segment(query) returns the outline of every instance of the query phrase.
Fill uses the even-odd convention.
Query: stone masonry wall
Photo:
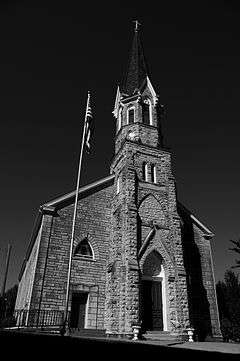
[[[213,236],[208,232],[200,227],[191,217],[191,213],[189,212],[181,206],[179,209],[179,213],[182,223],[182,234],[183,244],[184,264],[187,275],[188,296],[190,315],[190,321],[191,325],[195,330],[195,335],[201,342],[208,337],[221,337],[216,297],[211,251],[210,238]]]
[[[47,256],[48,256],[50,238],[53,222],[54,220],[52,215],[48,214],[44,214],[42,220],[42,230],[41,235],[38,255],[37,260],[36,270],[34,274],[34,280],[31,300],[30,309],[38,310],[43,296],[43,287],[46,265]],[[50,304],[48,309],[52,309],[51,308]]]
[[[182,333],[189,324],[189,316],[186,279],[186,273],[183,264],[183,256],[181,246],[181,237],[179,223],[179,219],[171,219],[172,217],[168,215],[168,224],[163,226],[161,224],[161,219],[158,221],[155,217],[155,221],[158,226],[154,236],[149,243],[144,253],[140,262],[141,266],[143,270],[145,258],[153,251],[157,251],[162,258],[165,271],[167,278],[166,289],[166,293],[168,313],[168,322],[167,329],[173,333]],[[145,224],[147,218],[149,213],[144,214],[143,209],[141,209],[141,224]],[[148,227],[148,230],[143,233],[147,234],[151,231],[151,227]],[[145,238],[142,231],[142,244]],[[154,211],[154,202],[151,209]],[[147,197],[146,199],[143,203],[147,201]],[[156,208],[156,215],[158,213]]]
[[[117,187],[115,181],[113,196],[111,222],[112,224],[110,242],[110,253],[109,261],[110,267],[107,280],[106,324],[106,329],[109,334],[117,334],[126,335],[132,333],[132,322],[139,322],[139,271],[137,261],[137,223],[136,194],[136,173],[133,164],[132,151],[125,148],[123,153],[117,161],[117,166],[112,168],[116,175],[115,179],[120,179],[120,190],[117,194]]]
[[[171,156],[169,152],[158,150],[159,151],[149,150],[147,154],[139,151],[135,156],[135,167],[140,181],[138,191],[138,212],[140,216],[141,232],[141,245],[154,224],[158,227],[155,235],[145,251],[140,262],[142,270],[144,260],[149,253],[155,250],[162,256],[166,267],[167,279],[166,290],[168,314],[168,331],[175,333],[182,333],[189,326],[189,315],[186,274],[184,266],[180,221],[177,211],[176,200],[176,189],[171,167]],[[142,166],[143,162],[156,165],[156,184],[149,182],[145,182],[142,172]]]
[[[203,231],[201,230],[194,224],[193,228],[194,234],[194,239],[199,251],[200,257],[202,277],[203,286],[205,290],[206,294],[206,298],[209,306],[210,326],[210,335],[217,337],[221,337],[220,327],[219,322],[218,309],[216,297],[215,284],[213,267],[211,253],[211,247],[210,240],[205,236]],[[202,319],[205,315],[199,315]]]
[[[122,150],[115,158],[112,167],[116,175],[120,180],[120,192],[114,196],[113,201],[111,244],[112,253],[111,258],[112,263],[119,264],[119,269],[115,268],[115,282],[111,273],[108,277],[108,289],[109,293],[108,306],[108,324],[109,332],[127,333],[131,331],[131,323],[139,321],[140,303],[139,299],[141,270],[143,263],[138,261],[138,251],[146,236],[155,222],[159,230],[154,242],[149,244],[143,259],[149,251],[157,250],[164,259],[165,263],[169,267],[166,271],[168,275],[167,290],[169,316],[168,325],[168,331],[180,333],[189,325],[189,316],[187,292],[186,274],[183,263],[183,256],[181,238],[180,218],[177,213],[175,183],[171,171],[171,160],[168,152],[146,147],[133,142],[127,142]],[[143,162],[156,165],[156,173],[157,183],[145,182],[143,175]],[[121,327],[114,311],[114,301],[118,307],[119,313],[118,318],[125,319],[125,328]],[[121,301],[124,297],[125,301],[125,308],[121,308]],[[131,300],[131,307],[127,306],[127,299]],[[111,296],[115,292],[116,302]],[[139,236],[139,216],[141,229]],[[117,255],[119,246],[122,252]],[[123,267],[126,273],[120,272]]]
[[[71,306],[71,292],[86,292],[89,294],[86,327],[104,329],[104,323],[105,289],[110,227],[110,218],[112,187],[109,186],[94,193],[79,199],[78,204],[74,244],[74,249],[81,240],[87,237],[90,243],[94,253],[94,259],[87,260],[78,256],[73,257],[71,278],[69,310]],[[45,217],[43,225],[43,231],[34,286],[34,296],[32,300],[32,307],[39,307],[46,310],[64,310],[70,245],[73,208],[73,203],[57,211],[57,215]]]
[[[25,269],[20,282],[18,286],[18,292],[15,307],[16,310],[20,310],[24,309],[26,310],[30,308],[30,305],[33,287],[34,276],[37,263],[39,247],[41,236],[42,231],[42,227],[40,227],[36,239],[34,246],[33,246],[31,254],[29,258],[26,262]]]

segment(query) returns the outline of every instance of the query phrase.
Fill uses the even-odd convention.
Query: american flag
[[[86,112],[85,123],[85,146],[87,153],[90,153],[91,143],[91,138],[93,130],[93,119],[91,107],[90,102],[90,93],[88,93],[88,100]]]

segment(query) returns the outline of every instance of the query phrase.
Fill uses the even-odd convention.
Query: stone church
[[[153,334],[166,334],[176,337],[180,337],[186,334],[186,329],[192,327],[198,340],[221,337],[210,243],[214,234],[177,200],[175,179],[172,171],[171,152],[164,145],[161,127],[164,111],[150,79],[138,28],[135,28],[127,73],[123,83],[118,87],[113,113],[116,124],[115,153],[110,168],[110,175],[80,188],[79,192],[70,284],[68,325],[73,330],[88,329],[100,330],[109,336],[130,337],[134,324],[140,324],[142,333],[146,338]],[[71,230],[75,195],[75,190],[41,206],[37,217],[32,235],[19,276],[19,287],[16,304],[16,310],[25,310],[32,314],[36,311],[63,312],[65,307],[65,300],[70,249]]]

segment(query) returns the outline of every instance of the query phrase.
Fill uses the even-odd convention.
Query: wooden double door
[[[156,330],[163,331],[163,310],[162,303],[163,305],[162,298],[162,281],[144,280],[142,282],[142,313],[143,329],[148,330]]]

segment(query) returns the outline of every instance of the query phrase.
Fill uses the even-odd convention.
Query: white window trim
[[[149,109],[149,123],[152,127],[153,123],[153,119],[152,108],[152,104],[150,100],[151,99],[148,99]]]
[[[162,284],[162,303],[163,321],[163,331],[168,331],[168,327],[167,308],[167,293],[166,286],[167,288],[166,281],[166,276],[165,271],[163,265],[161,265],[161,270],[159,274],[155,276],[143,276],[142,279],[143,280],[155,281],[163,283]]]
[[[133,110],[134,112],[134,119],[133,123],[135,123],[135,108],[136,107],[132,106],[128,108],[127,111],[127,125],[129,125],[129,114],[130,110]]]
[[[158,280],[162,282],[162,303],[163,321],[163,331],[167,331],[168,330],[167,323],[167,310],[166,293],[166,278],[165,271],[163,265],[161,265],[161,270],[160,274],[154,277],[153,276],[153,280]]]
[[[148,182],[148,163],[144,163],[144,181]]]
[[[151,167],[151,172],[152,182],[156,184],[157,183],[156,174],[156,165],[152,164]]]
[[[91,292],[88,292],[87,301],[85,307],[85,315],[84,324],[84,328],[88,328],[88,320],[89,316],[88,318],[89,314],[88,316],[89,309],[90,293]]]

